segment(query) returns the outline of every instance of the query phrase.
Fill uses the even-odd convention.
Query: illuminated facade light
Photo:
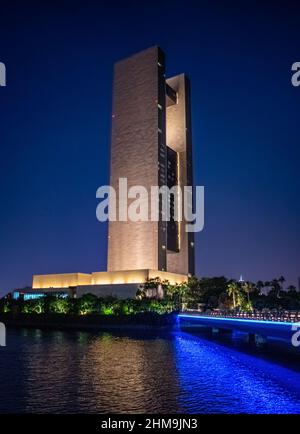
[[[185,186],[193,185],[192,170],[190,103],[190,86],[188,78],[183,74],[165,79],[165,54],[159,47],[155,46],[120,61],[115,66],[113,112],[119,114],[112,127],[110,184],[119,196],[119,177],[126,177],[129,185],[143,186],[148,191],[154,186],[166,185],[170,188],[178,185],[183,192]],[[181,229],[185,223],[172,220],[175,212],[170,202],[171,221],[163,222],[164,213],[162,208],[159,222],[149,221],[145,222],[109,221],[108,261],[108,271],[131,270],[136,268],[164,270],[185,275],[194,274],[194,250],[191,244],[194,240],[194,234]],[[177,199],[178,206],[177,215],[182,215],[182,203]],[[142,111],[137,101],[141,102],[143,109]]]
[[[150,191],[152,186],[179,186],[183,192],[185,186],[193,185],[190,126],[190,87],[188,78],[183,74],[165,79],[165,55],[159,47],[155,46],[120,61],[115,65],[112,119],[112,129],[110,183],[119,197],[119,178],[127,178],[128,185],[140,185]],[[159,221],[109,221],[107,271],[103,272],[42,275],[33,276],[33,289],[84,288],[88,289],[95,286],[139,284],[150,278],[158,277],[171,283],[185,282],[188,275],[194,274],[194,264],[193,233],[182,230],[182,225],[186,221],[178,222],[174,218],[167,222],[163,221],[163,209]],[[171,218],[175,214],[170,200]],[[178,209],[178,214],[183,216],[182,210]]]

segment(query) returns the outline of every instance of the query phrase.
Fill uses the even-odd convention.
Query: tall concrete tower
[[[110,182],[119,196],[119,178],[127,178],[128,188],[137,185],[144,186],[150,194],[151,186],[192,185],[192,160],[191,137],[190,94],[189,79],[183,74],[167,79],[165,77],[165,55],[159,47],[155,46],[116,63],[114,73]],[[184,274],[194,274],[194,234],[185,232],[185,222],[174,222],[174,200],[170,198],[171,221],[150,221],[150,203],[149,205],[149,221],[109,221],[108,258],[108,271],[149,269]],[[163,206],[160,202],[160,218]]]

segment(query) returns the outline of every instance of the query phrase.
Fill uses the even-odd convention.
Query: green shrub
[[[45,310],[44,299],[42,298],[39,299],[31,300],[24,301],[21,305],[21,311],[22,313],[31,314],[40,314],[45,312]]]
[[[70,300],[69,298],[65,298],[59,297],[50,301],[49,306],[49,312],[51,313],[66,314],[70,313]]]

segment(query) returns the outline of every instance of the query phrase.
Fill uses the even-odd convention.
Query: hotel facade
[[[165,55],[159,47],[152,47],[142,52],[116,63],[114,74],[110,185],[118,192],[120,178],[127,178],[128,188],[138,185],[144,186],[150,192],[151,186],[178,185],[182,188],[186,185],[192,185],[192,160],[190,106],[190,90],[189,79],[183,74],[165,80]],[[149,220],[145,222],[115,221],[109,222],[108,259],[108,271],[143,269],[151,269],[187,275],[194,274],[194,246],[193,233],[187,233],[184,228],[185,222],[177,222],[172,219],[174,202],[170,197],[171,220],[167,222],[160,218],[158,222]],[[162,211],[162,204],[160,204],[160,214]]]
[[[143,186],[148,191],[154,186],[178,186],[182,189],[193,184],[192,165],[190,88],[189,80],[184,73],[165,79],[165,54],[159,47],[154,46],[116,63],[114,69],[110,178],[110,184],[119,195],[119,178],[126,178],[128,187]],[[167,205],[170,211],[170,220],[164,222],[162,196],[159,200],[159,221],[151,221],[150,215],[148,221],[109,221],[107,271],[89,273],[75,273],[44,275],[34,275],[31,293],[61,291],[78,296],[88,293],[93,293],[100,296],[113,295],[123,298],[134,297],[139,286],[147,279],[158,277],[173,284],[182,282],[195,273],[194,246],[194,233],[185,231],[185,221],[175,221],[175,206],[183,207],[182,202],[177,203],[171,194]],[[177,211],[184,216],[183,209]]]

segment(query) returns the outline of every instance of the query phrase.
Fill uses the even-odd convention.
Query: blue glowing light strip
[[[238,322],[263,324],[282,325],[286,325],[291,326],[297,324],[299,324],[299,322],[284,322],[276,321],[248,319],[233,318],[223,317],[203,316],[199,315],[185,314],[178,314],[178,317],[186,318],[201,319],[215,320],[228,321],[234,321]]]

